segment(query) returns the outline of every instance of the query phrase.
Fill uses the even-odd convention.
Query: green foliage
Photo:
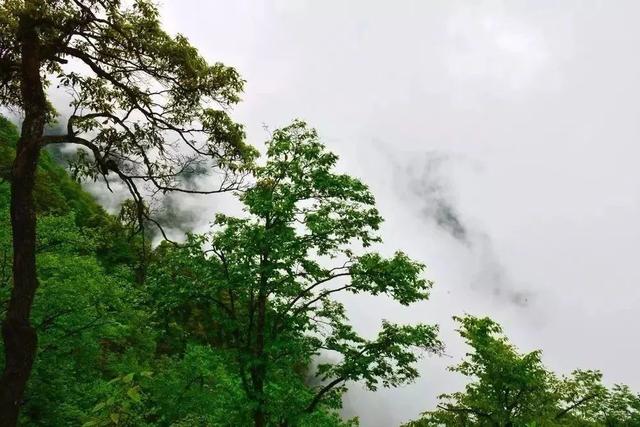
[[[362,337],[350,325],[338,293],[384,295],[404,306],[426,300],[432,284],[422,277],[425,266],[400,251],[386,256],[373,250],[382,220],[368,187],[353,177],[335,172],[337,157],[325,149],[315,132],[300,121],[276,131],[267,145],[267,163],[255,165],[256,151],[244,141],[244,129],[230,118],[226,111],[239,101],[244,82],[234,69],[219,63],[209,64],[183,35],[171,35],[162,29],[157,6],[150,0],[119,1],[73,0],[32,1],[6,0],[0,3],[0,104],[34,112],[32,145],[75,144],[80,148],[69,166],[74,179],[122,180],[132,195],[118,218],[108,215],[45,150],[39,158],[34,196],[38,217],[37,259],[39,284],[31,318],[40,336],[37,356],[21,414],[22,425],[144,426],[243,425],[338,426],[358,423],[340,420],[341,397],[349,382],[360,382],[370,390],[399,386],[417,378],[418,350],[439,353],[442,349],[435,325],[399,325],[384,320],[376,337]],[[624,386],[605,387],[598,371],[578,371],[560,378],[542,365],[540,350],[521,355],[490,318],[459,317],[460,333],[473,350],[453,371],[471,379],[464,391],[440,396],[440,406],[411,425],[547,426],[556,425],[640,425],[640,398]],[[144,196],[174,191],[196,193],[238,190],[250,169],[256,182],[238,195],[246,214],[240,217],[217,214],[210,234],[189,237],[186,246],[163,245],[150,254],[148,244],[127,232],[132,224],[154,223]],[[3,311],[11,293],[11,235],[9,223],[9,184],[18,131],[0,116],[0,299]],[[43,122],[53,123],[55,108],[46,101],[25,96],[55,82],[71,95],[72,113],[60,133],[39,137]],[[224,172],[217,188],[195,190],[193,178],[212,168]],[[323,352],[331,357],[310,373],[313,359]],[[42,78],[37,83],[23,80],[28,71]]]
[[[34,196],[38,213],[43,214],[65,214],[73,211],[78,213],[78,220],[88,225],[92,220],[96,221],[96,216],[104,216],[105,212],[94,200],[91,196],[82,190],[80,185],[72,180],[64,169],[55,162],[49,153],[45,151],[41,157],[38,166],[35,191]],[[11,167],[15,156],[15,148],[19,135],[17,128],[5,118],[0,115],[0,177],[5,181],[10,180]]]
[[[182,178],[200,170],[214,168],[227,173],[218,191],[236,187],[234,173],[252,163],[257,151],[244,142],[244,129],[229,117],[227,110],[238,102],[245,83],[235,69],[218,62],[211,65],[183,35],[171,35],[162,28],[157,4],[148,0],[131,1],[59,0],[46,2],[16,1],[0,2],[0,38],[3,48],[0,57],[0,101],[2,105],[23,108],[20,67],[23,40],[16,36],[20,27],[38,24],[37,41],[42,47],[38,58],[42,85],[46,87],[55,82],[71,96],[72,114],[58,131],[44,137],[44,144],[75,144],[80,149],[72,164],[73,175],[78,178],[125,181],[135,201],[142,204],[144,182],[142,176],[159,191],[184,190]],[[53,105],[49,105],[49,123],[56,115]],[[84,67],[68,67],[67,62],[74,62]]]
[[[82,427],[103,426],[138,426],[153,425],[145,422],[145,407],[143,401],[145,397],[141,392],[141,388],[138,383],[140,380],[151,376],[151,372],[143,372],[140,374],[131,373],[119,376],[106,383],[103,387],[104,399],[95,405],[92,410],[88,420],[82,424]]]
[[[450,368],[470,379],[464,391],[439,396],[440,402],[434,411],[425,412],[420,420],[411,422],[406,426],[464,426],[469,425],[492,426],[640,426],[640,395],[634,394],[625,386],[616,385],[611,390],[602,384],[601,372],[575,370],[571,375],[559,377],[550,371],[542,363],[540,350],[522,354],[503,336],[501,327],[491,319],[466,316],[455,320],[460,324],[459,332],[472,350],[460,364]]]
[[[132,267],[138,263],[139,243],[130,241],[125,232],[123,225],[113,217],[107,214],[103,208],[94,200],[92,196],[83,190],[80,184],[71,179],[63,167],[58,164],[48,152],[44,150],[41,154],[38,166],[34,196],[36,204],[37,214],[42,215],[73,215],[76,225],[102,231],[95,234],[96,253],[104,267],[108,269],[123,264]],[[19,136],[17,128],[5,118],[0,115],[0,178],[4,181],[0,185],[0,207],[9,211],[9,187],[8,182],[12,163],[15,156],[15,145]]]
[[[79,229],[72,215],[42,217],[38,225],[38,273],[40,284],[32,316],[32,320],[40,334],[39,351],[27,394],[23,415],[25,422],[41,425],[61,425],[80,422],[86,407],[93,404],[94,394],[101,386],[102,378],[113,376],[130,358],[136,360],[140,354],[153,351],[152,332],[145,327],[144,314],[135,305],[137,295],[125,266],[108,274],[97,258],[95,232],[90,229]],[[0,300],[8,300],[8,279],[0,289]],[[6,219],[9,213],[5,210],[0,213]],[[8,247],[6,240],[1,246]]]
[[[25,400],[22,423],[26,425],[80,425],[108,380],[124,369],[130,369],[154,350],[153,332],[147,328],[144,311],[136,304],[140,297],[134,285],[132,267],[136,262],[136,241],[128,242],[123,228],[116,219],[110,216],[57,165],[45,154],[41,159],[38,169],[36,198],[39,202],[40,216],[38,223],[37,251],[39,286],[31,318],[40,335],[38,355]],[[11,275],[11,235],[9,223],[9,184],[3,181],[0,185],[0,246],[2,253],[0,296],[4,308],[9,296]],[[1,165],[11,165],[17,131],[12,124],[3,119],[0,128],[3,137]]]
[[[37,248],[40,286],[31,318],[40,335],[39,351],[27,392],[21,418],[22,425],[244,425],[251,424],[255,403],[248,399],[239,374],[237,352],[225,348],[228,341],[219,308],[211,305],[210,284],[193,279],[195,264],[185,256],[182,249],[163,244],[151,256],[156,278],[164,267],[173,275],[160,283],[150,282],[141,288],[134,280],[133,268],[137,263],[136,240],[129,241],[124,226],[107,214],[45,154],[42,158],[37,178],[47,184],[39,187],[36,197],[41,200]],[[265,389],[270,413],[279,419],[296,412],[314,396],[305,381],[309,357],[295,355],[271,369]],[[6,182],[0,184],[0,244],[3,256],[1,300],[9,298],[11,238],[8,213],[9,190]],[[296,425],[343,425],[335,411],[319,410],[309,414],[296,414]],[[5,122],[4,134],[14,139],[18,134],[10,123]],[[9,166],[14,153],[11,148],[1,160]],[[88,220],[86,212],[95,212],[94,220]],[[12,148],[13,140],[1,146]],[[212,265],[206,261],[207,275]]]
[[[189,425],[233,426],[250,424],[250,409],[242,391],[239,377],[235,375],[233,367],[234,361],[226,351],[206,346],[190,344],[182,356],[162,357],[156,367],[157,372],[148,391],[155,403],[157,416],[156,423],[167,425],[177,423],[194,423]]]
[[[431,284],[421,277],[424,266],[400,252],[388,258],[374,252],[354,253],[357,248],[365,249],[380,241],[377,231],[382,220],[374,205],[374,199],[367,187],[357,179],[334,172],[337,157],[324,149],[315,132],[299,121],[274,133],[267,145],[267,161],[254,170],[255,185],[238,195],[248,214],[242,217],[216,216],[211,234],[190,237],[186,247],[167,249],[163,262],[151,270],[149,303],[156,305],[159,323],[189,313],[182,325],[194,322],[201,327],[178,328],[166,337],[168,348],[180,348],[192,339],[204,344],[225,346],[236,353],[235,365],[242,382],[243,390],[257,417],[263,416],[272,423],[284,421],[297,425],[316,412],[322,412],[332,420],[331,410],[339,408],[341,394],[348,381],[362,381],[371,391],[380,386],[397,386],[417,378],[415,348],[435,352],[441,349],[436,327],[427,325],[400,325],[384,322],[378,337],[371,339],[361,337],[349,326],[343,305],[331,297],[338,292],[384,294],[405,305],[426,299]],[[304,387],[303,376],[312,358],[322,351],[337,355],[339,362],[320,364],[317,375],[321,385],[312,390]],[[291,375],[291,366],[300,366],[299,374]]]

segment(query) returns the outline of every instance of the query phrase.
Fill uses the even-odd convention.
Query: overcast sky
[[[640,308],[640,276],[638,243],[640,239],[640,54],[640,1],[435,1],[311,0],[247,1],[162,0],[163,20],[170,31],[184,33],[208,59],[235,66],[247,81],[245,97],[233,116],[247,126],[249,141],[257,145],[268,137],[262,125],[274,129],[299,116],[318,129],[326,144],[341,157],[340,167],[371,185],[385,219],[385,251],[403,249],[429,266],[428,276],[436,282],[431,301],[406,309],[381,298],[347,299],[353,323],[365,333],[374,333],[381,320],[439,322],[449,357],[423,359],[421,380],[401,389],[370,393],[355,385],[347,397],[345,412],[359,415],[364,427],[390,426],[412,418],[435,403],[435,395],[461,388],[462,379],[444,368],[458,361],[466,349],[453,330],[452,314],[488,314],[503,324],[508,335],[523,350],[543,348],[546,365],[563,373],[575,368],[602,369],[607,382],[625,382],[640,390],[639,349],[637,315]],[[198,223],[205,224],[218,206],[216,199],[207,199]]]

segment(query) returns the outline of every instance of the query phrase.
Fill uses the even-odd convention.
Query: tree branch
[[[592,395],[588,395],[574,403],[568,407],[560,411],[555,417],[555,419],[560,419],[566,415],[571,411],[575,409],[579,406],[599,396],[596,394],[590,394]]]
[[[308,413],[312,413],[325,395],[338,385],[345,382],[347,378],[339,377],[330,382],[323,387],[314,397],[310,403],[305,409],[304,412]]]

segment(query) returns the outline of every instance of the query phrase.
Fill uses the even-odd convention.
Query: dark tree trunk
[[[260,407],[255,410],[254,415],[254,426],[257,427],[265,427],[266,425],[266,415],[264,409],[265,408]]]
[[[36,235],[36,220],[33,193],[36,169],[46,119],[47,103],[40,76],[40,55],[39,42],[36,28],[27,18],[23,17],[20,24],[19,36],[22,44],[21,92],[25,115],[12,172],[11,191],[11,216],[13,239],[13,285],[5,319],[2,325],[2,335],[4,340],[5,364],[0,381],[0,427],[8,427],[16,425],[24,393],[37,350],[37,334],[30,322],[30,313],[37,285],[35,253]]]
[[[258,295],[257,306],[256,333],[256,342],[254,366],[252,370],[252,376],[253,388],[257,398],[257,407],[254,413],[254,423],[255,427],[266,427],[265,399],[264,398],[264,385],[266,370],[264,356],[264,343],[266,323],[265,321],[266,313],[266,302],[267,298],[265,289],[266,285],[262,285]]]

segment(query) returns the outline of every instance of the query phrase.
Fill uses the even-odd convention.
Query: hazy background
[[[428,276],[436,282],[431,301],[406,309],[381,298],[352,298],[347,301],[354,324],[365,333],[374,334],[381,318],[440,323],[448,357],[423,359],[421,380],[405,388],[370,393],[355,384],[346,398],[345,414],[359,414],[363,426],[391,426],[412,418],[434,405],[436,394],[460,389],[463,380],[444,368],[459,361],[465,350],[450,319],[455,313],[489,314],[504,325],[506,332],[523,351],[542,347],[547,365],[563,373],[575,368],[603,369],[607,382],[624,382],[640,389],[639,349],[636,321],[640,307],[639,269],[640,215],[640,119],[640,1],[463,1],[284,0],[278,1],[162,0],[163,19],[170,31],[184,33],[208,59],[235,66],[248,82],[244,99],[233,116],[247,126],[249,140],[257,146],[269,137],[263,126],[274,129],[299,116],[318,128],[326,144],[341,156],[340,168],[363,179],[373,188],[385,219],[385,252],[400,248],[429,265]],[[201,230],[225,202],[221,197],[174,200],[171,206],[193,226]]]

